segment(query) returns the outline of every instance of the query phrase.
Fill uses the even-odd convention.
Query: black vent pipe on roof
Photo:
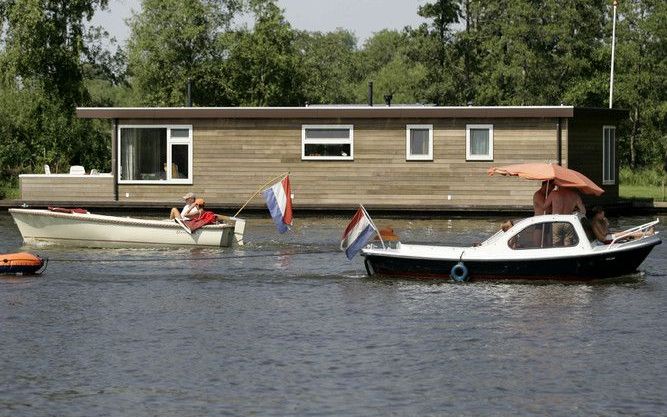
[[[368,92],[367,94],[368,106],[372,107],[373,105],[373,81],[369,81],[368,84]]]
[[[187,92],[186,107],[192,107],[192,103],[191,92],[192,81],[191,78],[188,78],[187,83]]]

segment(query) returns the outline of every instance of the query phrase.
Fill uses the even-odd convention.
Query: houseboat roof
[[[625,115],[625,110],[582,108],[571,106],[432,106],[416,105],[374,106],[361,105],[355,106],[327,105],[300,107],[78,107],[76,111],[78,117],[83,118],[112,119],[168,119],[177,118],[200,119],[287,119],[291,118],[304,119],[349,118],[419,119],[424,118],[553,118],[557,117],[570,118],[582,111],[595,113],[600,112],[619,112],[619,117]]]

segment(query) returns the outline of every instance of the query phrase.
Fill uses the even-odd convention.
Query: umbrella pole
[[[541,247],[542,248],[544,248],[545,240],[545,225],[543,222],[542,227]],[[545,190],[545,204],[547,199],[549,194],[549,190],[550,180],[547,180],[547,186]],[[545,209],[543,205],[543,215],[546,215],[546,207]]]

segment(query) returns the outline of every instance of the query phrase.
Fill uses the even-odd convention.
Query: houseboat
[[[348,209],[360,203],[371,209],[434,211],[524,209],[531,207],[535,183],[515,182],[485,175],[490,166],[530,162],[552,162],[576,169],[604,188],[604,195],[595,201],[599,204],[614,203],[618,197],[615,127],[627,116],[627,112],[614,109],[596,109],[562,106],[477,107],[399,106],[341,106],[204,108],[200,107],[164,108],[77,108],[79,118],[109,120],[111,128],[110,172],[102,167],[87,167],[72,173],[31,174],[20,176],[21,200],[30,205],[76,203],[80,205],[143,205],[166,206],[175,202],[178,196],[191,191],[205,197],[209,206],[237,208],[268,178],[289,170],[296,209]],[[262,207],[260,199],[251,202],[250,207]]]

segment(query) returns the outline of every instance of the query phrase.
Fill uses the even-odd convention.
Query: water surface
[[[247,247],[228,249],[149,249],[113,250],[58,247],[25,248],[52,259],[43,277],[0,278],[0,415],[13,416],[393,416],[512,416],[644,416],[664,415],[667,408],[667,342],[665,321],[667,301],[667,245],[658,245],[641,267],[642,275],[620,283],[535,285],[486,283],[454,284],[446,282],[429,283],[366,278],[361,257],[350,262],[335,249],[347,219],[337,217],[297,219],[294,233],[279,236],[268,219],[250,218],[247,230]],[[384,220],[376,219],[379,227],[392,225],[404,242],[429,242],[467,245],[493,234],[503,219]],[[5,211],[0,214],[0,254],[21,249],[20,234]],[[615,227],[644,223],[650,218],[630,217],[612,220]],[[664,216],[658,230],[664,233]]]

